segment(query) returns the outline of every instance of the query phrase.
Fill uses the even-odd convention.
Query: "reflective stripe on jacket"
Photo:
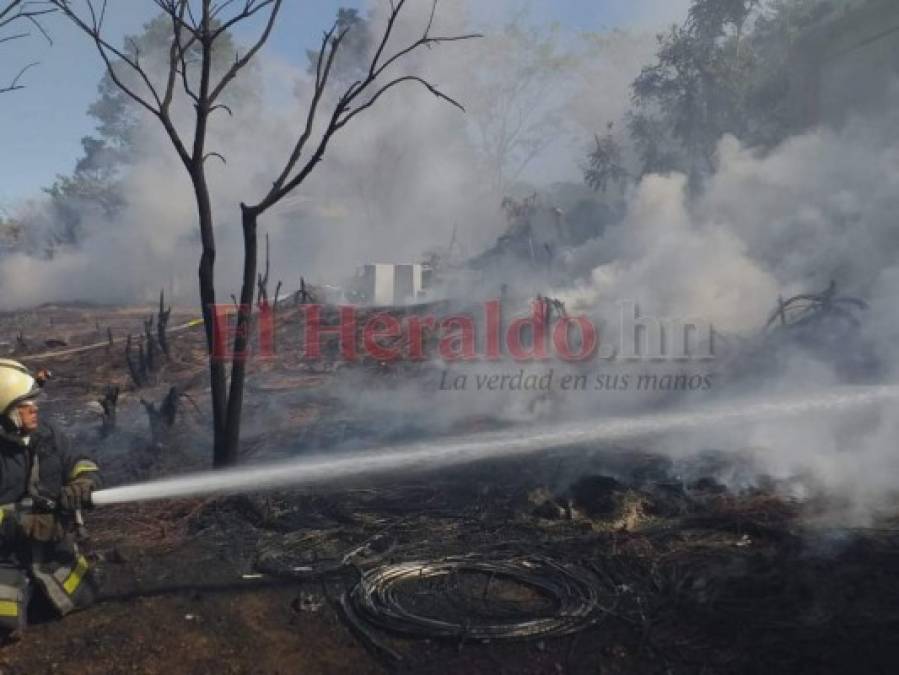
[[[0,540],[0,626],[14,627],[24,621],[24,612],[30,592],[31,578],[38,585],[62,615],[88,603],[93,595],[93,585],[85,583],[89,569],[87,560],[80,554],[72,531],[63,541],[51,543]],[[0,529],[7,518],[17,517],[12,511],[22,499],[35,493],[57,500],[63,486],[74,480],[90,479],[96,488],[100,485],[99,469],[94,460],[83,454],[73,452],[68,438],[51,427],[42,427],[26,441],[21,437],[0,429],[0,505]]]

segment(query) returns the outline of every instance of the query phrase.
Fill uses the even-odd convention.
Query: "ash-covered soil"
[[[822,516],[840,507],[823,497],[795,502],[774,481],[758,480],[736,492],[720,481],[720,467],[736,460],[705,452],[686,478],[680,466],[630,447],[595,447],[575,463],[572,453],[551,453],[525,461],[489,461],[449,471],[423,472],[265,495],[193,499],[99,508],[89,514],[89,549],[104,589],[100,603],[60,620],[38,604],[33,607],[34,624],[20,642],[0,648],[0,670],[5,673],[725,673],[824,673],[895,672],[899,659],[899,534],[888,512],[876,529],[833,529]],[[124,336],[141,334],[147,310],[68,306],[0,316],[0,354],[53,370],[44,411],[100,457],[109,486],[206,468],[209,464],[208,409],[202,329],[188,329],[171,337],[171,355],[139,390],[131,380],[124,355]],[[249,462],[313,448],[358,447],[419,433],[415,423],[379,425],[343,407],[333,391],[345,369],[304,366],[291,351],[273,361],[253,364],[248,391],[244,452]],[[471,638],[483,624],[557,618],[553,593],[495,573],[475,572],[399,583],[388,598],[415,615],[461,627],[456,634],[431,637],[400,632],[403,621],[356,612],[350,594],[364,576],[391,564],[448,560],[525,565],[544,560],[577,573],[589,585],[593,608],[572,634],[511,640]],[[153,439],[142,401],[158,403],[173,384],[186,392],[174,428]],[[103,438],[96,404],[109,385],[120,386],[117,429]],[[56,358],[31,355],[105,341],[112,326],[114,345]],[[355,367],[387,381],[417,375],[363,362]],[[571,583],[549,575],[548,588],[572,592]],[[294,314],[285,310],[278,329],[296,330]],[[471,419],[464,431],[491,427],[491,420]],[[170,325],[184,324],[194,316],[176,309]]]

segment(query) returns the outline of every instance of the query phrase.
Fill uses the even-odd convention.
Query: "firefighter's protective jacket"
[[[25,626],[27,604],[35,583],[62,615],[90,603],[94,594],[93,582],[89,578],[87,561],[80,553],[76,542],[74,516],[64,516],[63,521],[67,533],[62,541],[49,543],[30,541],[20,535],[6,536],[0,540],[0,627],[15,629]],[[15,505],[25,498],[38,496],[57,499],[63,486],[75,480],[89,479],[99,488],[98,466],[88,457],[73,452],[69,440],[51,427],[42,425],[38,431],[26,438],[0,428],[0,524],[7,518],[16,518]],[[0,532],[16,532],[15,528],[1,527]]]

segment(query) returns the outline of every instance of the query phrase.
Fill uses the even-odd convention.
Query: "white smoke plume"
[[[420,51],[402,62],[391,74],[423,74],[467,108],[467,115],[412,84],[398,90],[337,135],[327,156],[306,185],[263,219],[273,243],[273,276],[292,289],[303,277],[338,284],[364,262],[416,262],[427,250],[447,246],[453,234],[470,255],[488,247],[502,231],[505,223],[499,205],[504,191],[495,185],[496,159],[482,152],[488,145],[504,145],[506,138],[480,138],[480,122],[497,111],[498,86],[518,88],[520,79],[530,75],[517,64],[536,57],[524,53],[523,40],[510,37],[501,21],[485,24],[480,12],[468,2],[441,2],[432,33],[484,32],[484,39]],[[134,166],[125,177],[126,209],[109,223],[96,213],[88,214],[87,236],[76,250],[59,250],[51,261],[30,253],[4,258],[0,271],[3,291],[0,307],[8,309],[49,301],[89,299],[99,302],[130,302],[150,299],[161,285],[174,289],[178,302],[196,302],[196,267],[200,250],[191,190],[187,176],[156,119],[145,115]],[[583,150],[595,128],[621,119],[629,97],[627,86],[653,49],[654,39],[647,33],[634,38],[620,32],[601,39],[555,35],[556,58],[568,60],[551,82],[537,82],[511,102],[524,112],[501,110],[509,125],[537,126],[542,136],[565,130],[538,152],[521,177],[538,185],[578,178]],[[280,169],[301,127],[311,84],[306,70],[264,52],[246,78],[265,86],[262,97],[233,102],[234,118],[221,115],[211,124],[208,147],[226,157],[228,165],[209,159],[219,251],[217,282],[225,297],[236,290],[241,249],[238,202],[259,200]],[[390,46],[395,48],[417,39],[428,21],[431,2],[409,2]],[[383,27],[386,3],[373,2],[370,25],[376,39]],[[190,138],[190,108],[180,101],[179,126]],[[512,12],[501,16],[521,16],[525,34],[531,15]],[[592,95],[597,79],[605,82],[601,96]],[[525,138],[519,151],[529,150]]]
[[[448,243],[454,224],[468,245],[481,246],[490,240],[491,221],[480,216],[498,212],[482,203],[478,162],[467,143],[464,113],[411,86],[403,87],[337,136],[325,161],[306,185],[263,219],[273,241],[273,274],[292,289],[301,277],[337,282],[353,272],[354,266],[370,260],[417,260],[428,246]],[[126,302],[151,298],[153,288],[175,286],[178,301],[193,303],[196,298],[195,270],[200,251],[192,191],[187,175],[156,120],[145,114],[134,165],[125,176],[126,209],[112,222],[103,222],[93,213],[84,241],[74,250],[61,250],[50,260],[25,252],[5,258],[0,266],[1,306],[7,309],[48,301],[87,299],[99,302]],[[228,159],[225,166],[212,157],[208,162],[219,246],[218,284],[225,297],[239,284],[240,243],[239,203],[259,200],[283,165],[302,128],[311,84],[306,70],[268,56],[258,61],[258,69],[246,76],[271,85],[261,101],[251,97],[233,104],[234,118],[221,114],[211,126],[208,147]],[[404,68],[434,79],[452,96],[465,101],[463,69],[457,63],[468,58],[463,47],[447,46],[405,61]],[[413,3],[391,44],[393,48],[419,38],[427,22],[430,3]],[[434,28],[444,33],[459,32],[461,7],[447,2]],[[190,111],[182,99],[178,113],[179,126],[190,139]],[[373,30],[382,30],[384,17],[377,13],[372,20]]]

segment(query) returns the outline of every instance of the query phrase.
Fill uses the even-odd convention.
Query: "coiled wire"
[[[517,640],[556,637],[575,633],[592,624],[599,609],[596,579],[585,570],[544,558],[517,559],[497,562],[473,557],[464,557],[432,562],[406,562],[379,567],[364,573],[360,581],[344,598],[342,604],[349,618],[360,628],[367,624],[404,635],[416,637],[485,640]],[[401,589],[454,575],[471,573],[489,576],[482,600],[496,605],[497,610],[486,617],[479,612],[440,617],[425,616],[405,603]],[[542,610],[533,611],[531,617],[519,606],[512,612],[501,598],[490,599],[489,586],[494,579],[509,581],[537,592],[544,606]],[[498,621],[497,614],[506,614]]]

